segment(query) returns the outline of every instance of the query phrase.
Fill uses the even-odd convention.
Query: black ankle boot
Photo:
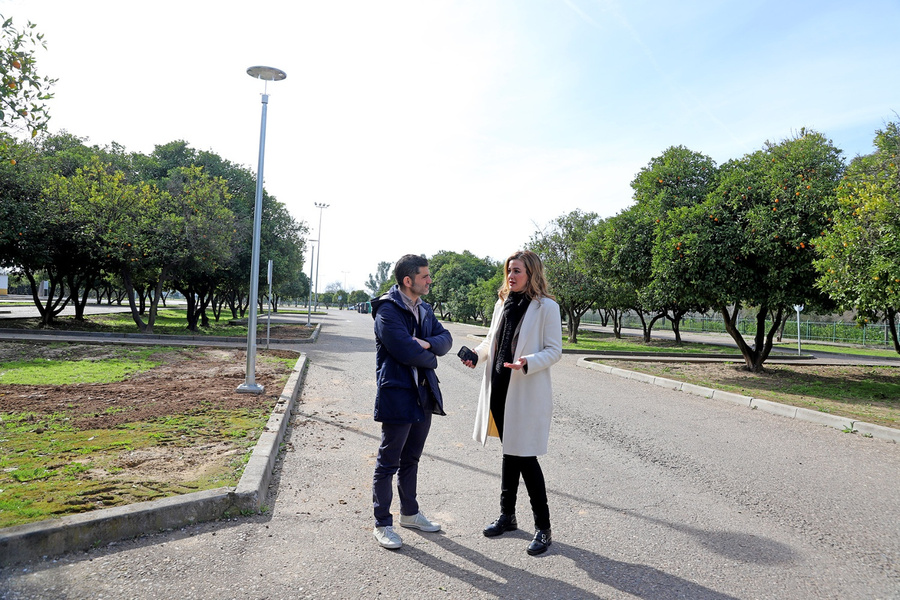
[[[517,524],[515,515],[511,515],[501,514],[499,518],[484,529],[483,534],[487,537],[493,537],[498,536],[505,532],[517,530]]]
[[[532,556],[542,554],[548,549],[552,542],[551,529],[547,529],[545,530],[537,530],[533,540],[526,549],[527,553]]]

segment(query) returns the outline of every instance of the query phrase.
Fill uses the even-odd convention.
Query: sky
[[[67,131],[101,147],[116,141],[129,151],[149,153],[157,146],[179,139],[257,172],[263,92],[268,94],[263,184],[315,238],[319,292],[332,283],[360,290],[381,261],[393,262],[405,253],[432,255],[444,249],[503,260],[558,217],[578,209],[609,218],[632,205],[631,182],[643,166],[672,146],[684,146],[722,163],[792,136],[804,127],[824,133],[848,159],[871,152],[874,134],[900,113],[900,81],[895,68],[900,51],[900,3],[895,0],[738,0],[406,0],[256,0],[156,0],[152,3],[97,0],[0,0],[0,14],[21,26],[31,20],[45,36],[48,49],[37,52],[38,73],[58,79],[49,102],[51,132]],[[246,74],[256,64],[282,69],[288,78],[267,84]]]

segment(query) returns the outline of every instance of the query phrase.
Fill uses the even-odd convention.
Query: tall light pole
[[[307,312],[307,326],[311,325],[310,324],[310,317],[312,310],[312,293],[313,287],[312,283],[313,279],[313,268],[315,257],[315,246],[311,244],[316,242],[319,240],[307,240],[311,243],[310,272],[309,285],[310,285],[308,297]]]
[[[286,73],[276,68],[261,66],[254,66],[247,69],[248,76],[265,81],[262,97],[262,108],[256,192],[252,249],[248,327],[247,352],[247,361],[245,382],[237,387],[236,392],[261,394],[265,387],[255,382],[257,312],[260,250],[260,238],[263,188],[263,173],[267,109],[268,100],[267,87],[268,81],[280,81],[286,78]]]
[[[318,287],[317,287],[319,272],[319,262],[321,255],[321,241],[322,213],[323,209],[328,208],[330,205],[323,203],[315,202],[314,205],[320,210],[320,214],[318,234],[319,251],[318,256],[316,259],[315,291],[316,303],[316,308],[318,305]]]

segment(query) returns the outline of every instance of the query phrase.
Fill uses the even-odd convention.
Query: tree
[[[496,270],[496,264],[489,258],[480,259],[468,250],[461,253],[441,251],[429,260],[430,271],[434,280],[427,299],[439,312],[443,318],[451,317],[462,320],[475,318],[477,309],[469,300],[469,287],[491,277]]]
[[[503,265],[498,262],[495,267],[493,276],[470,285],[468,291],[468,301],[472,305],[474,312],[474,318],[481,321],[482,325],[487,325],[489,320],[493,313],[493,309],[499,297],[498,293],[503,283]]]
[[[649,265],[649,276],[638,291],[641,306],[656,314],[645,327],[645,341],[649,341],[651,329],[655,320],[664,317],[671,321],[676,343],[681,344],[680,322],[684,315],[690,312],[704,313],[708,308],[697,294],[691,281],[686,278],[669,251],[669,242],[671,234],[667,225],[667,214],[685,207],[693,207],[704,201],[715,185],[717,170],[715,163],[710,157],[690,150],[682,146],[668,148],[661,156],[653,159],[648,166],[642,170],[632,183],[636,205],[645,209],[648,218],[646,225],[653,229],[653,241],[649,248],[650,263],[641,265],[645,270]],[[642,247],[640,252],[646,256],[646,251]]]
[[[365,290],[355,290],[350,293],[349,302],[351,305],[354,304],[363,303],[369,300],[370,297]]]
[[[576,210],[557,218],[544,230],[535,232],[527,247],[541,257],[550,287],[562,311],[566,315],[568,339],[569,343],[577,343],[577,334],[581,318],[593,305],[598,295],[601,282],[594,279],[589,273],[586,255],[582,246],[591,230],[597,225],[599,217],[596,213]]]
[[[173,287],[183,294],[187,302],[188,329],[194,331],[207,306],[211,302],[216,283],[215,276],[217,269],[232,256],[233,236],[236,231],[233,212],[229,209],[227,186],[223,179],[206,176],[201,167],[178,167],[170,171],[165,191],[161,197],[164,216],[168,226],[161,227],[166,238],[161,240],[161,250],[168,261],[164,267],[172,281]]]
[[[46,129],[49,114],[44,103],[53,97],[49,90],[56,80],[38,74],[34,52],[37,47],[47,49],[43,34],[37,32],[35,24],[28,22],[22,30],[16,28],[12,19],[5,19],[0,15],[3,24],[0,28],[0,105],[0,125],[6,129],[13,129],[19,126],[29,130],[32,138]],[[6,145],[0,145],[0,149],[6,150]]]
[[[116,226],[117,221],[132,217],[129,210],[135,201],[135,188],[124,181],[124,174],[101,162],[99,157],[93,156],[87,164],[68,177],[54,174],[44,190],[44,204],[48,213],[46,234],[52,237],[55,256],[51,255],[52,262],[46,268],[59,274],[66,283],[70,299],[75,306],[75,320],[82,320],[90,289],[101,279],[104,270],[113,270],[115,262],[103,241]]]
[[[891,121],[883,130],[878,130],[874,140],[875,152],[852,162],[837,192],[838,204],[832,215],[833,225],[824,231],[816,250],[819,258],[815,262],[819,275],[816,285],[828,294],[843,308],[856,310],[862,318],[876,319],[883,318],[889,325],[895,351],[900,352],[897,330],[897,314],[900,309],[900,159],[900,124]]]
[[[3,164],[9,171],[4,174],[3,189],[4,201],[0,216],[0,244],[4,263],[27,278],[32,288],[32,295],[44,326],[52,324],[55,316],[74,299],[76,307],[76,318],[81,318],[89,287],[99,274],[98,258],[91,245],[94,241],[88,215],[75,209],[67,196],[52,193],[52,184],[61,174],[72,175],[89,162],[93,149],[89,149],[76,137],[64,134],[42,138],[41,143],[24,142],[18,145],[9,137],[4,137],[7,149],[18,157]],[[39,293],[40,281],[49,281],[48,295],[43,300]]]
[[[759,373],[772,348],[774,337],[784,319],[791,315],[793,305],[802,304],[810,308],[828,306],[829,299],[814,287],[816,276],[813,249],[828,226],[828,216],[835,205],[835,189],[844,169],[839,150],[820,133],[802,130],[797,135],[778,144],[769,143],[761,150],[722,166],[716,187],[702,204],[692,207],[681,207],[669,213],[666,231],[669,256],[698,293],[695,299],[715,308],[723,317],[726,329],[740,349],[748,370]],[[756,324],[753,345],[747,344],[737,326],[737,320],[745,306],[756,308]],[[767,324],[767,315],[772,315],[772,321]]]
[[[335,281],[326,286],[325,292],[331,294],[329,302],[334,303],[340,310],[347,304],[349,295],[343,288],[343,284],[339,281]],[[328,302],[326,302],[327,307]]]
[[[375,275],[369,273],[369,278],[365,285],[366,289],[370,292],[372,298],[380,295],[383,291],[384,285],[391,280],[391,271],[392,263],[384,261],[378,263]]]

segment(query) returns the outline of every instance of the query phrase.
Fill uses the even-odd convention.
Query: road
[[[532,533],[525,489],[519,498],[521,530],[488,540],[480,530],[499,513],[499,444],[481,447],[470,439],[480,375],[460,365],[453,355],[479,328],[453,324],[454,350],[438,367],[449,416],[436,419],[420,467],[419,501],[425,513],[445,526],[439,535],[400,529],[405,545],[398,551],[384,550],[373,540],[370,484],[380,428],[371,419],[374,386],[372,316],[331,310],[316,346],[304,346],[311,363],[264,514],[194,526],[0,571],[0,598],[176,598],[180,599],[430,598],[779,599],[900,599],[900,446],[576,367],[577,355],[565,355],[553,371],[556,406],[549,454],[541,459],[549,490],[554,542],[547,554],[533,558],[524,552]]]

